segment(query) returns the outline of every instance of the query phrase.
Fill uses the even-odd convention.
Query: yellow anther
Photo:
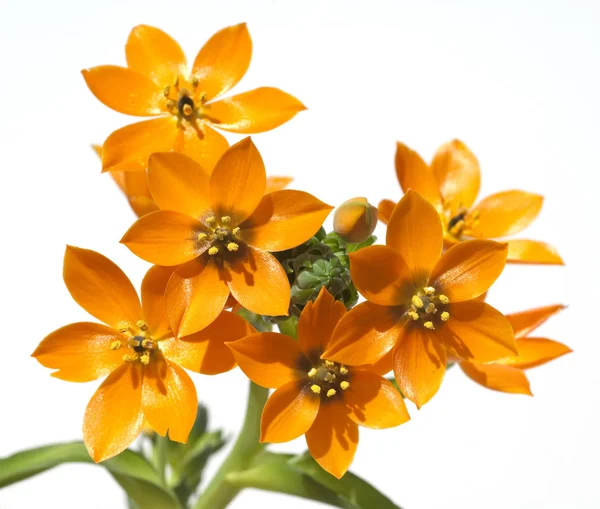
[[[329,372],[325,375],[324,380],[327,382],[331,382],[335,380],[336,376],[334,373]]]
[[[450,314],[447,312],[445,311],[441,313],[440,317],[442,321],[448,321],[449,317],[450,319]]]
[[[227,247],[228,251],[233,252],[234,252],[238,251],[239,247],[239,245],[233,242],[231,242],[227,244]]]
[[[203,241],[207,238],[207,234],[205,233],[199,233],[197,237],[198,242],[199,241]]]
[[[424,327],[431,330],[435,330],[435,327],[432,321],[427,321],[423,323],[423,325]]]
[[[208,254],[212,256],[216,255],[219,251],[218,247],[214,246],[213,246],[208,250]]]
[[[223,241],[225,239],[226,235],[227,234],[221,231],[218,231],[216,234],[216,236],[219,241]]]
[[[335,395],[336,394],[336,390],[332,388],[328,390],[326,394],[328,396],[326,397],[331,397]]]
[[[150,356],[146,353],[140,357],[141,364],[148,365],[150,361]]]
[[[170,110],[174,108],[175,106],[174,102],[172,100],[168,100],[166,104],[167,109]]]
[[[193,112],[193,109],[191,105],[189,104],[185,104],[182,109],[183,115],[186,116],[191,116]]]
[[[145,339],[141,342],[141,346],[146,349],[152,349],[154,348],[154,344],[152,340],[146,339]]]
[[[312,392],[316,394],[320,394],[321,390],[321,388],[319,385],[315,384],[312,384],[310,388]]]
[[[137,360],[138,358],[138,354],[136,353],[132,353],[134,354],[127,354],[123,356],[123,361],[126,362],[133,362]]]
[[[225,224],[229,224],[231,221],[231,217],[229,216],[222,216],[221,219],[221,223],[227,225]]]
[[[170,95],[170,86],[168,86],[163,90],[163,94],[166,98],[167,97]]]
[[[407,313],[410,318],[415,321],[419,320],[419,314],[416,312],[411,310]]]
[[[418,296],[417,295],[413,295],[411,301],[413,305],[417,308],[423,308],[424,306],[422,299]]]
[[[317,373],[316,367],[315,369],[314,367],[308,372],[308,376],[310,377],[314,377]]]
[[[128,346],[133,348],[136,347],[140,346],[140,341],[136,339],[132,338],[129,338],[128,341]]]
[[[340,384],[340,388],[343,390],[347,390],[349,388],[350,384],[348,381],[342,381]]]
[[[339,369],[340,374],[344,375],[348,374],[348,369],[346,367],[342,365]]]
[[[240,234],[240,229],[239,227],[235,227],[234,229],[233,227],[232,233],[234,236],[238,236],[239,232]]]
[[[148,326],[144,320],[139,320],[136,322],[136,326],[141,330],[144,331],[148,330]]]
[[[122,342],[118,340],[117,340],[113,342],[112,342],[110,346],[110,350],[116,350],[122,347]]]
[[[215,217],[213,216],[209,216],[211,217],[206,218],[205,223],[208,225],[210,225],[214,223],[215,221]]]
[[[439,301],[443,304],[448,304],[449,302],[449,301],[448,297],[442,294],[441,293],[438,297]]]
[[[426,287],[422,290],[426,293],[425,294],[430,296],[435,294],[435,288],[430,286],[428,287]]]
[[[193,76],[191,82],[193,87],[197,87],[199,83],[199,79],[195,76]]]
[[[335,364],[335,363],[329,360],[325,360],[325,366],[329,367],[333,367]]]
[[[437,310],[434,304],[433,303],[429,303],[426,307],[426,312],[432,314],[430,313],[435,313]]]
[[[130,327],[130,323],[126,321],[120,321],[117,325],[119,332],[124,333],[129,331]]]

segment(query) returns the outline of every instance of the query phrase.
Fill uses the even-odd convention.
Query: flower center
[[[310,390],[314,393],[320,395],[322,399],[331,398],[346,390],[351,386],[348,380],[349,372],[348,368],[343,365],[325,359],[315,366],[308,372],[308,376],[311,380]]]
[[[197,240],[202,243],[208,243],[210,246],[207,251],[210,256],[215,256],[219,254],[223,255],[227,253],[234,253],[238,251],[240,247],[239,237],[240,231],[240,227],[231,227],[231,216],[222,216],[218,221],[213,215],[204,221],[208,228],[209,232],[202,232],[198,234]]]
[[[139,360],[143,365],[148,365],[152,357],[158,349],[158,342],[154,340],[148,333],[148,325],[142,320],[140,320],[133,326],[128,322],[123,322],[119,324],[119,331],[128,336],[126,346],[120,340],[113,341],[110,346],[110,350],[117,350],[125,346],[131,350],[131,352],[123,355],[123,362],[135,362]]]
[[[173,115],[177,117],[179,124],[183,125],[184,121],[196,129],[201,119],[205,117],[205,111],[207,107],[206,104],[205,94],[201,94],[199,101],[195,102],[189,89],[180,85],[184,80],[178,77],[172,86],[168,86],[162,91],[166,99],[166,109]],[[199,82],[197,78],[193,77],[188,84],[193,90],[197,89]]]
[[[449,218],[451,212],[447,210],[445,214],[447,221],[446,231],[453,237],[460,240],[464,232],[467,233],[477,224],[479,217],[479,213],[475,212],[471,217],[468,217],[469,210],[461,206],[456,213],[456,214]]]
[[[418,291],[412,296],[410,308],[405,314],[413,321],[421,323],[423,327],[431,330],[435,330],[436,326],[449,320],[450,315],[446,308],[449,303],[448,297],[442,294],[436,295],[436,289],[430,286]]]

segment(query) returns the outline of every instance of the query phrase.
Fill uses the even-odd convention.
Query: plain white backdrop
[[[124,64],[124,45],[131,27],[141,23],[158,26],[178,40],[191,60],[210,35],[222,27],[246,21],[255,44],[252,65],[233,93],[264,85],[278,86],[302,100],[309,109],[279,129],[253,137],[271,174],[293,175],[295,186],[335,205],[360,194],[373,201],[401,196],[392,165],[396,139],[405,142],[429,159],[438,145],[456,137],[467,143],[479,158],[482,170],[482,195],[517,187],[547,196],[540,218],[521,236],[553,242],[566,261],[567,267],[508,267],[490,294],[490,303],[507,313],[558,302],[571,306],[542,327],[541,333],[571,345],[575,353],[529,372],[535,397],[499,394],[480,388],[456,369],[449,371],[438,395],[419,412],[411,405],[412,422],[388,431],[363,431],[352,470],[374,483],[404,509],[600,508],[600,492],[597,488],[600,447],[600,340],[596,323],[600,296],[597,251],[600,117],[600,31],[600,3],[591,0],[415,1],[149,1],[104,0],[95,2],[1,0],[0,5],[0,161],[1,281],[0,457],[41,444],[80,439],[83,410],[98,383],[74,384],[55,379],[29,355],[46,334],[64,324],[89,318],[73,301],[62,283],[62,258],[66,243],[100,251],[118,263],[138,285],[148,266],[117,242],[135,218],[109,176],[100,174],[99,162],[88,146],[133,120],[99,104],[86,87],[79,70],[99,64]],[[100,467],[70,464],[0,491],[1,509],[38,507],[103,509],[123,507],[123,492]],[[193,375],[201,400],[211,408],[211,424],[235,434],[242,418],[247,384],[238,370],[215,378]],[[263,492],[245,491],[231,507],[270,507],[305,508],[319,505]],[[303,451],[303,438],[277,449]]]

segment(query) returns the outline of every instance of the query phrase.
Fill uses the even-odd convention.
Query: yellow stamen
[[[211,257],[212,256],[216,255],[219,251],[218,247],[214,246],[213,245],[210,249],[209,247],[208,253]]]
[[[326,397],[331,397],[335,395],[336,394],[336,390],[332,388],[333,389],[329,389],[326,394],[328,396]]]
[[[128,346],[133,348],[136,347],[140,346],[140,341],[137,340],[133,338],[129,338],[128,341]]]
[[[195,76],[193,76],[191,82],[193,87],[197,87],[199,83],[199,79]]]
[[[439,301],[443,304],[448,304],[449,302],[449,301],[448,297],[442,294],[441,293],[438,297]]]
[[[124,333],[129,331],[130,327],[130,323],[126,321],[120,321],[117,325],[119,332]]]
[[[348,370],[345,366],[341,366],[339,370],[340,374],[344,375],[348,374]]]
[[[329,367],[333,367],[335,363],[329,360],[326,360],[325,363],[326,366]]]
[[[167,97],[170,95],[170,86],[167,86],[163,91],[164,96]]]
[[[422,299],[419,296],[415,295],[414,294],[411,300],[412,304],[417,308],[423,308],[424,306]]]
[[[233,242],[231,242],[227,244],[227,247],[228,251],[233,252],[237,252],[239,248],[239,245]]]
[[[427,321],[423,323],[423,325],[424,327],[431,330],[435,330],[435,329],[434,325],[432,321]]]
[[[123,356],[123,361],[126,362],[133,362],[137,360],[138,358],[138,354],[136,353],[132,353],[134,354],[127,354]]]
[[[450,318],[450,314],[447,312],[445,311],[441,313],[440,317],[442,321],[446,321]]]
[[[153,341],[146,339],[144,339],[141,344],[142,347],[146,349],[150,349],[154,348],[154,344]]]
[[[205,233],[199,233],[197,237],[198,242],[199,241],[203,241],[207,238],[207,234]]]
[[[343,390],[347,390],[349,388],[350,384],[348,381],[342,381],[340,384],[340,388]]]
[[[426,287],[422,290],[426,293],[425,294],[430,296],[435,294],[435,288],[430,286],[428,287]]]
[[[316,367],[315,369],[314,367],[308,372],[308,376],[310,377],[314,377],[317,373]]]
[[[409,317],[410,317],[415,321],[417,321],[419,318],[419,314],[416,312],[411,310],[407,313]]]
[[[310,388],[312,392],[316,394],[320,394],[321,390],[321,388],[319,385],[313,384]]]
[[[240,229],[239,227],[235,227],[234,229],[233,227],[232,233],[234,236],[238,236],[239,232],[240,234]]]
[[[166,104],[167,109],[170,110],[174,108],[175,106],[174,102],[172,100],[168,100]]]
[[[435,313],[437,310],[434,304],[433,303],[429,303],[426,308],[426,312],[432,314],[430,313]]]
[[[207,225],[211,225],[215,221],[215,217],[213,216],[209,216],[211,217],[206,218],[205,222]]]
[[[148,326],[144,320],[138,320],[136,323],[137,327],[141,330],[144,331],[148,330]]]
[[[122,347],[122,342],[118,340],[117,340],[113,342],[112,342],[110,346],[110,350],[116,350]]]
[[[148,365],[150,361],[150,356],[146,353],[140,357],[140,361],[145,365]]]
[[[231,222],[231,217],[229,216],[223,216],[222,218],[221,216],[221,221],[223,224],[227,224]]]

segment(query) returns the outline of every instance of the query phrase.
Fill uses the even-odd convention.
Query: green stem
[[[154,453],[156,469],[163,483],[166,482],[166,472],[167,458],[168,438],[156,435],[156,439]]]
[[[268,390],[250,382],[250,386],[245,419],[239,435],[229,454],[207,487],[191,509],[224,509],[235,498],[241,489],[234,486],[227,481],[228,474],[245,470],[249,465],[253,457],[263,450],[266,445],[259,442],[260,432],[260,424],[262,411],[268,397]]]

